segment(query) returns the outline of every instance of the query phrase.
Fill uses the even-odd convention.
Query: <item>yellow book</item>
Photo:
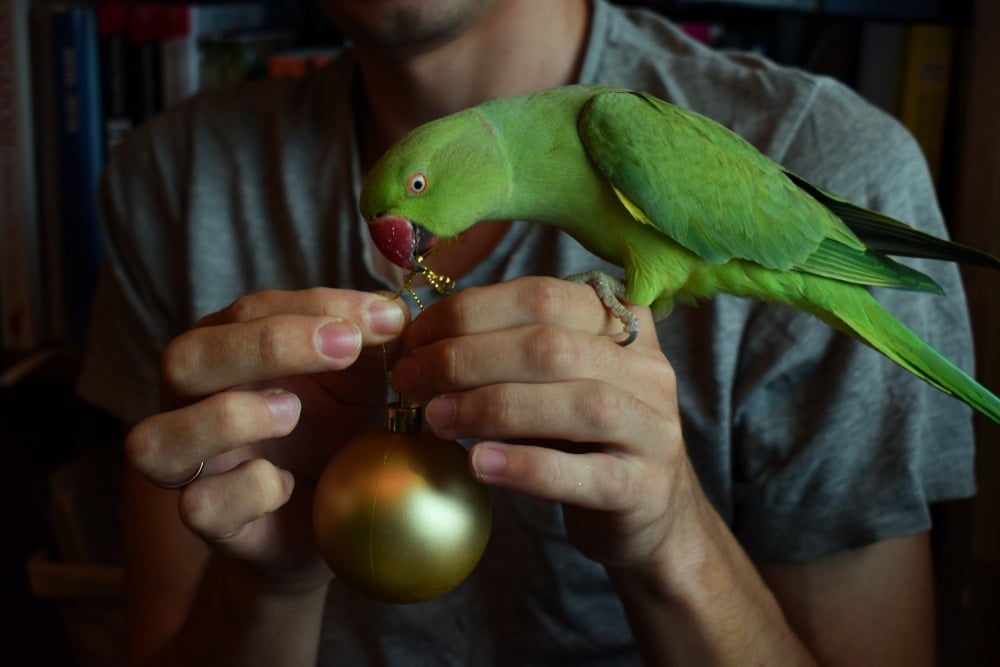
[[[907,29],[907,34],[901,85],[899,115],[900,119],[914,136],[921,147],[928,162],[933,177],[936,183],[939,177],[944,129],[947,112],[952,63],[952,54],[954,30],[951,26],[932,24],[916,24]]]

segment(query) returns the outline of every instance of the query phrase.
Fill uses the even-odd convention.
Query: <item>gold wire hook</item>
[[[453,293],[456,289],[456,280],[447,276],[426,268],[420,274],[425,280],[439,295],[446,296]],[[412,270],[405,275],[401,286],[392,298],[402,298],[405,293],[412,299],[420,312],[424,310],[425,306],[413,287],[413,281],[418,272]],[[437,243],[433,246],[423,255],[415,257],[416,263],[422,266],[427,258],[462,241],[462,235],[460,234]],[[391,388],[391,375],[389,370],[388,347],[384,342],[381,346],[382,354],[383,370],[387,385]],[[404,397],[398,396],[399,403],[404,403]]]

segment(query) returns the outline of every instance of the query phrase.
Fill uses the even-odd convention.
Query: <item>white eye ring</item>
[[[425,193],[429,184],[428,178],[426,173],[422,171],[417,171],[410,175],[407,180],[406,185],[407,192],[412,196],[418,196]]]

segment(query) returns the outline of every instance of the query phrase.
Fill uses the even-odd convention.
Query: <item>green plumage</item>
[[[876,349],[911,372],[1000,423],[1000,400],[923,342],[877,303],[866,288],[876,286],[939,293],[939,287],[927,276],[892,259],[889,254],[929,257],[1000,267],[1000,261],[979,251],[933,237],[891,218],[854,205],[790,173],[735,134],[711,120],[644,94],[598,86],[572,86],[521,97],[493,101],[420,127],[387,152],[372,171],[362,193],[361,212],[373,227],[381,220],[403,218],[441,237],[453,236],[479,221],[490,219],[523,219],[561,227],[599,256],[626,269],[626,301],[666,313],[676,298],[690,303],[722,293],[789,304],[808,311]],[[406,189],[416,172],[426,177],[426,187],[417,194]]]

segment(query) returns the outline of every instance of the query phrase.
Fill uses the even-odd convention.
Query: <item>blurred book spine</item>
[[[162,99],[165,107],[173,106],[206,87],[202,72],[205,60],[203,40],[218,39],[230,33],[264,29],[267,21],[266,7],[260,3],[216,3],[212,4],[172,4],[163,6],[161,16],[161,61]]]
[[[36,180],[29,33],[30,0],[0,0],[0,125],[0,318],[0,339],[5,350],[26,350],[38,346],[43,338],[42,326],[43,314],[36,195]]]
[[[858,92],[865,98],[891,115],[896,116],[899,111],[899,94],[903,69],[903,60],[906,32],[905,25],[896,23],[870,23],[863,26],[859,57]]]
[[[41,241],[40,257],[45,320],[44,326],[47,342],[62,342],[68,338],[64,286],[65,278],[63,254],[63,242],[58,167],[58,130],[54,54],[52,39],[52,5],[36,4],[32,11],[30,22],[33,81],[32,99],[35,124],[35,156],[37,181],[38,231]]]
[[[104,150],[109,154],[134,127],[129,101],[128,51],[129,5],[125,2],[102,2],[96,6],[99,42],[100,84],[103,121]]]
[[[163,110],[161,67],[161,18],[163,6],[151,3],[129,4],[128,25],[128,36],[129,56],[127,62],[130,116],[136,127]]]
[[[218,89],[246,81],[262,78],[268,75],[269,60],[272,56],[289,47],[293,40],[293,34],[281,31],[267,31],[254,30],[206,36],[199,42],[202,55],[200,73],[202,90]]]
[[[914,24],[907,28],[902,80],[900,87],[899,118],[914,136],[922,148],[935,181],[940,177],[945,126],[947,118],[953,60],[954,27],[941,24]]]
[[[274,78],[295,78],[304,76],[311,71],[327,64],[334,57],[335,49],[319,48],[321,49],[303,49],[287,51],[281,51],[271,56],[268,62],[268,76]]]
[[[90,304],[96,283],[100,254],[100,235],[97,212],[97,186],[103,164],[103,143],[100,97],[96,17],[93,9],[86,7],[67,7],[53,11],[51,18],[58,152],[58,173],[65,282],[63,286],[67,311],[67,328],[70,339],[81,343],[85,337]]]

